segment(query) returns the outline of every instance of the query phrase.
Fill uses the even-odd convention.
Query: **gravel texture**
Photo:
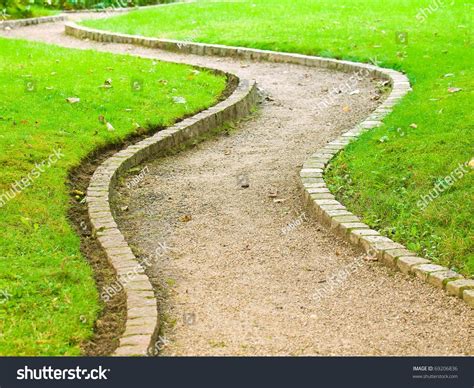
[[[39,25],[3,32],[4,36],[34,39],[71,47],[144,55],[160,59],[219,68],[246,78],[256,79],[265,97],[260,110],[228,133],[207,140],[182,152],[150,162],[138,183],[132,184],[129,176],[119,189],[119,226],[138,255],[154,259],[148,271],[158,296],[163,330],[159,346],[162,355],[447,355],[474,354],[474,312],[459,299],[445,296],[443,291],[420,282],[416,278],[392,271],[375,261],[365,260],[362,255],[311,219],[302,207],[302,198],[298,189],[299,172],[303,163],[311,153],[367,116],[377,106],[375,82],[371,80],[360,81],[355,87],[359,92],[351,95],[342,93],[328,99],[332,87],[341,88],[351,75],[286,64],[256,63],[229,59],[184,55],[124,45],[80,41],[64,36],[62,23]],[[320,101],[329,101],[330,106],[322,111],[317,109]],[[75,13],[74,19],[87,16]]]

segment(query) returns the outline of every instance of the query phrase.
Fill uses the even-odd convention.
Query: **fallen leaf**
[[[105,80],[103,85],[99,86],[99,88],[103,88],[107,89],[112,88],[112,79],[107,79]]]
[[[276,189],[271,189],[269,192],[268,197],[272,198],[276,198],[278,194],[278,190]]]
[[[105,123],[105,117],[103,115],[99,115],[98,118],[99,122],[104,123]]]
[[[416,129],[417,128],[417,124],[413,123],[409,125],[411,128],[415,128]]]
[[[66,98],[66,101],[69,103],[74,104],[80,102],[80,98],[74,97],[68,97],[70,98]]]
[[[378,258],[375,256],[368,255],[364,257],[364,260],[369,261],[378,261]]]
[[[455,93],[460,91],[463,89],[456,87],[449,87],[448,90],[449,93]]]
[[[192,216],[187,214],[182,216],[178,219],[182,222],[188,222],[192,220]]]
[[[349,106],[345,106],[341,109],[345,112],[349,112],[350,111],[350,107]]]
[[[178,97],[180,96],[176,97],[177,96],[173,97],[173,101],[178,104],[186,104],[186,99],[183,97]]]

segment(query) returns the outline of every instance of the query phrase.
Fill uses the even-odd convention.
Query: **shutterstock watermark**
[[[159,335],[155,343],[148,348],[147,353],[150,356],[154,356],[158,354],[167,346],[171,343],[169,339],[165,336],[163,335]]]
[[[395,39],[396,43],[404,45],[407,45],[408,43],[408,33],[405,31],[397,31],[395,34]]]
[[[305,212],[304,212],[300,214],[300,216],[295,219],[281,229],[283,234],[285,235],[294,230],[302,224],[303,222],[308,220],[307,216],[306,216]]]
[[[318,303],[325,298],[330,296],[334,294],[338,289],[340,289],[350,276],[359,270],[364,264],[364,257],[360,257],[355,259],[352,263],[348,264],[332,274],[324,281],[324,285],[319,288],[313,296],[314,300]]]
[[[113,14],[114,10],[126,9],[130,8],[131,10],[133,7],[133,1],[131,0],[116,0],[114,3],[107,6],[106,7],[104,3],[101,8],[98,8],[102,11],[107,15],[109,12]]]
[[[145,177],[149,172],[149,169],[147,164],[143,169],[128,182],[127,183],[127,187],[129,190],[132,189],[138,185]]]
[[[435,184],[433,188],[428,194],[420,196],[420,200],[417,201],[417,205],[420,210],[424,210],[431,202],[438,198],[441,194],[452,186],[456,182],[464,177],[469,171],[469,165],[472,169],[472,160],[469,162],[461,163],[448,175],[441,179]]]
[[[445,7],[445,4],[443,0],[433,0],[428,6],[427,8],[420,8],[418,13],[416,14],[416,18],[420,23],[424,23],[429,16],[440,9],[440,8]]]
[[[328,95],[323,98],[317,105],[316,110],[320,112],[328,108],[335,103],[336,100],[342,95],[347,94],[349,95],[354,94],[358,94],[359,92],[356,88],[359,83],[370,75],[370,71],[364,68],[358,70],[346,81],[337,86],[330,89]]]
[[[194,42],[199,35],[199,31],[193,31],[193,32],[190,36],[186,37],[183,41],[179,41],[177,44],[178,49],[181,50],[186,47],[190,44]]]
[[[165,243],[160,242],[158,246],[155,251],[155,255],[152,257],[148,257],[144,259],[124,275],[118,277],[118,279],[111,284],[104,288],[101,293],[101,298],[105,303],[109,302],[112,298],[118,294],[124,289],[125,285],[134,280],[136,276],[143,273],[145,269],[151,266],[157,257],[161,257],[174,249]]]
[[[7,291],[9,290],[2,290],[4,289],[0,290],[0,304],[4,304],[5,303],[10,299],[12,295]]]
[[[16,379],[19,380],[108,380],[107,374],[111,370],[99,366],[98,368],[88,369],[82,368],[78,366],[75,368],[54,368],[51,366],[44,366],[40,368],[29,368],[28,366],[18,369]]]
[[[11,16],[7,13],[7,8],[6,10],[5,8],[1,10],[0,15],[0,21],[4,21],[8,20]]]
[[[64,155],[60,149],[55,149],[49,156],[40,163],[35,163],[35,167],[24,177],[17,181],[16,181],[11,185],[9,190],[3,192],[0,196],[0,209],[8,202],[13,199],[23,191],[32,185],[34,181],[38,179],[45,171],[59,161]]]

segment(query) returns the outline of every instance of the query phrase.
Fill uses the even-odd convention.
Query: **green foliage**
[[[0,11],[2,15],[0,19],[12,19],[36,17],[49,15],[60,10],[73,10],[96,9],[119,8],[124,8],[149,5],[157,4],[164,1],[156,0],[0,0]]]

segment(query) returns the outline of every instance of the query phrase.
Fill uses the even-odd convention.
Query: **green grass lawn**
[[[474,275],[474,217],[473,213],[474,179],[472,172],[467,173],[423,209],[416,204],[461,163],[469,162],[473,156],[474,136],[473,119],[472,14],[474,6],[473,1],[433,0],[245,0],[237,2],[204,2],[140,11],[107,19],[83,22],[88,26],[127,33],[200,42],[207,42],[316,55],[367,62],[376,58],[381,66],[402,70],[408,74],[414,89],[385,121],[385,125],[366,134],[336,158],[328,175],[331,188],[350,209],[363,217],[365,222],[420,254],[469,275]]]
[[[215,103],[226,85],[225,78],[203,71],[197,72],[188,66],[162,63],[135,57],[66,49],[40,44],[0,39],[0,225],[1,234],[0,255],[0,355],[76,355],[80,353],[80,343],[91,336],[93,323],[101,307],[90,267],[80,251],[80,242],[67,218],[70,196],[67,181],[68,171],[79,164],[84,157],[96,148],[111,143],[120,143],[126,136],[138,131],[171,124],[178,118],[203,109]],[[4,193],[12,193],[12,185],[21,180],[24,190],[8,199]],[[79,98],[80,102],[68,103],[66,98]],[[56,151],[57,156],[49,158]]]

